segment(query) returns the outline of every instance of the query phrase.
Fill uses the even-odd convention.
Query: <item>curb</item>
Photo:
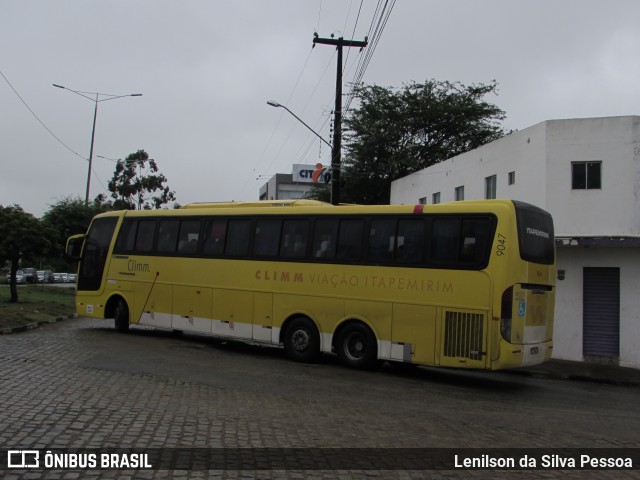
[[[542,378],[551,378],[561,380],[565,380],[596,383],[620,386],[640,386],[640,379],[636,378],[631,378],[622,374],[613,373],[609,375],[595,375],[587,372],[571,371],[547,370],[538,367],[529,370],[525,369],[521,370],[509,370],[509,372],[514,374]],[[611,367],[614,369],[617,367]]]
[[[60,316],[53,319],[40,321],[18,326],[8,328],[4,328],[0,329],[0,334],[4,335],[5,334],[20,333],[35,329],[40,327],[44,325],[56,323],[68,319],[74,318],[77,316],[75,313],[64,316]]]

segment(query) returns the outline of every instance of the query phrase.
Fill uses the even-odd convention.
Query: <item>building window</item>
[[[496,175],[492,175],[494,176],[486,177],[485,180],[485,198],[488,199],[495,199],[496,197],[496,187],[497,179]]]
[[[601,189],[601,172],[602,162],[572,162],[572,189]]]
[[[425,205],[426,203],[427,205],[427,197],[421,197],[419,200],[419,204]]]
[[[441,192],[437,192],[437,193],[432,194],[432,203],[434,204],[438,204],[441,202],[440,193]]]
[[[464,186],[460,186],[455,188],[455,201],[460,201],[464,200]]]
[[[508,185],[512,185],[515,184],[515,171],[513,171],[508,173]]]

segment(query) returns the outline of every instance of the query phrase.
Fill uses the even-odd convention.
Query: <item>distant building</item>
[[[554,340],[554,358],[581,361],[599,361],[640,368],[640,116],[615,117],[545,121],[393,182],[391,189],[391,204],[428,203],[488,198],[509,198],[528,202],[546,209],[553,215],[556,234],[558,272]]]
[[[294,164],[292,170],[291,174],[278,173],[272,177],[260,188],[259,195],[259,200],[296,199],[305,198],[306,195],[311,192],[314,183],[324,183],[326,176],[326,170],[322,164],[310,165]]]

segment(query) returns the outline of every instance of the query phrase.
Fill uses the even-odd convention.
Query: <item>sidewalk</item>
[[[544,364],[520,369],[516,371],[525,374],[563,379],[567,379],[587,381],[620,385],[640,385],[640,369],[622,367],[611,365],[560,360],[554,359]]]

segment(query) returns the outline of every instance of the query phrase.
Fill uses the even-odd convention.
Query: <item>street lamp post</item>
[[[142,96],[140,93],[123,95],[114,95],[95,92],[87,92],[77,91],[61,85],[54,84],[52,86],[70,91],[87,99],[95,103],[93,123],[90,149],[86,190],[85,199],[85,206],[88,206],[89,201],[90,185],[95,134],[98,104],[100,102],[117,99],[120,98]],[[95,99],[94,99],[88,95],[95,95]],[[100,99],[100,96],[104,96],[105,98]]]
[[[288,108],[284,105],[272,100],[268,100],[267,104],[273,107],[279,108],[283,108],[301,123],[315,135],[323,142],[333,151],[332,145],[300,118]],[[334,178],[338,178],[333,169],[335,169],[334,162],[332,162],[332,183],[334,180]],[[337,204],[337,198],[334,198],[334,190],[332,187],[332,196],[331,200],[334,205]]]
[[[326,144],[331,148],[331,144],[315,131],[306,123],[288,108],[286,106],[274,101],[270,100],[266,103],[273,107],[280,108],[284,108],[288,112],[306,127],[322,141]]]

